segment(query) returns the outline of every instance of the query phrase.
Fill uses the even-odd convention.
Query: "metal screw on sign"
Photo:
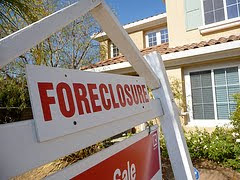
[[[200,174],[198,170],[194,167],[194,172],[196,179],[196,180],[200,180]]]

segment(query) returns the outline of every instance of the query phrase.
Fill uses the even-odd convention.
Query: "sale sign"
[[[154,130],[149,136],[147,131],[133,136],[128,139],[114,145],[107,149],[92,156],[61,171],[54,175],[49,177],[49,179],[56,179],[60,178],[62,179],[81,180],[85,179],[90,180],[102,179],[111,180],[140,180],[161,179],[161,169],[159,151],[159,143],[157,130]]]
[[[52,68],[39,66],[27,65],[27,78],[34,118],[39,141],[43,141],[73,133],[82,130],[125,118],[134,115],[145,112],[150,110],[150,101],[146,85],[144,79],[139,77],[115,75],[102,73],[86,72],[78,70],[72,70],[56,68]]]

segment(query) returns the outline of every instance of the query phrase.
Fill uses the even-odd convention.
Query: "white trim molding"
[[[211,33],[222,30],[235,27],[240,26],[240,17],[235,18],[231,19],[230,19],[207,25],[202,26],[198,28],[200,32],[202,35]]]
[[[167,15],[168,14],[164,13],[162,14],[161,14],[147,18],[128,24],[124,25],[123,28],[129,33],[130,33],[151,27],[162,24],[167,23]],[[105,32],[101,32],[103,33],[99,33],[96,37],[92,36],[93,37],[96,39],[106,39],[108,38]]]
[[[106,66],[99,67],[85,70],[85,71],[96,72],[106,72],[111,71],[118,70],[126,68],[130,68],[133,66],[128,62],[121,62],[123,63],[114,64]]]
[[[203,47],[195,49],[191,49],[189,50],[183,51],[167,54],[162,55],[163,60],[166,61],[177,59],[190,58],[195,57],[197,60],[196,56],[207,55],[205,60],[203,61],[210,60],[220,58],[224,58],[234,56],[234,55],[239,56],[240,54],[240,40],[235,41],[214,45]],[[236,50],[236,54],[232,52],[228,54],[226,51],[233,51],[231,50]],[[213,54],[213,58],[212,56],[209,56],[209,54]],[[217,54],[215,53],[219,53],[219,55]],[[203,60],[201,56],[200,58]]]

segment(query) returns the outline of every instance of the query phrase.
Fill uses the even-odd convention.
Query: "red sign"
[[[89,180],[104,179],[109,180],[107,179],[120,180],[136,180],[134,179],[143,180],[150,180],[160,169],[159,150],[157,130],[155,132],[145,137],[139,141],[122,150],[114,155],[94,166],[80,174],[71,179],[74,180],[80,180],[85,179]]]

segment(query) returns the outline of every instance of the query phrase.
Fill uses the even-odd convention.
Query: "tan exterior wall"
[[[145,36],[149,31],[153,31],[159,29],[166,28],[167,26],[166,22],[165,24],[163,24],[149,28],[142,30],[144,31],[140,31],[134,32],[129,34],[130,37],[133,41],[139,50],[146,48]],[[108,40],[100,41],[100,46],[101,46],[106,50],[101,52],[103,53],[101,60],[107,59],[111,58],[111,51],[110,44],[111,46],[111,41],[109,38]]]
[[[129,35],[137,47],[139,49],[143,49],[144,47],[144,38],[143,31],[137,31],[139,32],[135,32],[130,34]]]
[[[175,68],[173,69],[167,69],[166,71],[169,79],[171,82],[171,79],[177,79],[181,81],[182,81],[182,72],[181,68]]]
[[[174,47],[192,43],[196,43],[202,41],[207,41],[211,39],[217,39],[221,37],[227,37],[231,35],[238,35],[240,31],[240,26],[235,26],[231,28],[225,29],[224,29],[207,34],[203,35],[201,34],[199,29],[192,30],[190,31],[186,31],[185,22],[184,1],[185,0],[167,0],[166,3],[167,18],[169,37],[169,45],[170,47]]]
[[[215,127],[193,127],[183,126],[183,129],[187,132],[195,131],[196,129],[197,128],[202,131],[206,130],[207,132],[211,133],[217,128]]]
[[[182,95],[180,99],[179,98],[175,98],[175,102],[179,108],[179,111],[181,111],[181,113],[186,111],[185,104],[185,100],[184,102],[185,96],[184,92],[185,92],[184,88],[183,73],[183,69],[180,67],[176,68],[170,69],[166,69],[167,75],[170,82],[171,87],[174,88],[173,91],[173,93],[177,93],[178,97],[180,92]],[[182,125],[185,125],[187,122],[187,116],[180,116],[180,120]]]
[[[109,41],[107,40],[103,41],[100,42],[100,46],[101,60],[102,60],[110,58],[110,55],[108,49],[109,51]]]

